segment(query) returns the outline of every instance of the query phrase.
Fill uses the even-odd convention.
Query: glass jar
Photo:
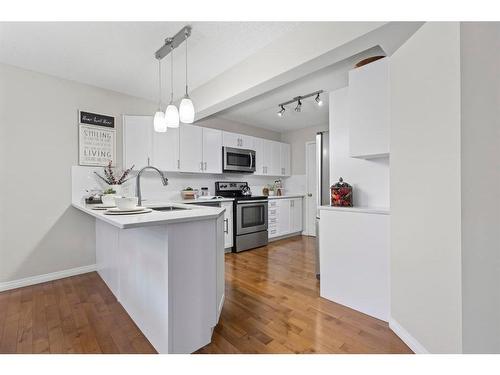
[[[330,187],[331,192],[331,206],[344,207],[352,207],[353,190],[351,185],[343,181],[343,177],[340,177],[338,182]]]

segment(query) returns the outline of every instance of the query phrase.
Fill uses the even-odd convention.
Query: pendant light
[[[154,130],[157,132],[166,132],[167,128],[167,125],[165,119],[165,115],[161,108],[162,91],[161,88],[162,88],[161,83],[161,61],[162,60],[158,59],[159,93],[158,109],[157,110],[154,116],[154,120],[153,122],[154,126]]]
[[[188,38],[188,34],[186,31],[185,36],[185,65],[186,63],[185,72],[185,95],[181,101],[180,105],[179,110],[180,121],[184,123],[191,124],[194,122],[194,118],[195,114],[194,106],[192,101],[188,94],[188,47],[187,42]]]
[[[169,104],[166,109],[165,114],[165,116],[166,126],[172,128],[178,128],[179,126],[179,113],[177,107],[174,105],[173,100],[173,47],[171,44],[171,53],[170,51],[171,57],[171,99]]]

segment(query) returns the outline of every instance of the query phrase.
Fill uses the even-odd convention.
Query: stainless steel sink
[[[185,210],[189,210],[190,208],[179,207],[173,206],[164,206],[160,207],[150,207],[152,210],[157,211],[168,211]]]

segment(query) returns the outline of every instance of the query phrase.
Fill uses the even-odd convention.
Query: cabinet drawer
[[[275,217],[271,218],[271,216],[268,220],[268,224],[270,225],[272,224],[276,224],[277,222],[277,218]]]
[[[268,215],[269,217],[273,217],[277,216],[277,209],[275,208],[271,209],[268,210]]]
[[[277,201],[275,200],[269,200],[268,203],[269,210],[271,208],[273,208],[277,206]]]
[[[270,230],[269,228],[268,235],[270,237],[274,237],[278,236],[278,232],[276,228],[271,228]]]

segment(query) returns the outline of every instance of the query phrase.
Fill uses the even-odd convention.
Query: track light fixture
[[[298,99],[297,102],[297,106],[295,107],[295,111],[297,112],[301,112],[302,103],[300,99]]]
[[[322,106],[323,104],[323,102],[321,98],[320,97],[320,93],[318,93],[315,99],[316,102],[318,106]]]
[[[277,114],[279,117],[283,117],[285,110],[285,109],[283,105],[280,105],[280,109],[277,113]]]
[[[323,90],[319,90],[309,94],[295,97],[292,99],[286,102],[284,102],[278,105],[280,109],[277,113],[278,117],[283,117],[284,115],[285,109],[286,111],[285,106],[295,102],[297,102],[297,104],[295,108],[294,107],[295,112],[301,112],[302,108],[302,100],[306,99],[307,98],[315,96],[315,101],[318,106],[322,106],[323,102],[320,96],[324,91]]]

